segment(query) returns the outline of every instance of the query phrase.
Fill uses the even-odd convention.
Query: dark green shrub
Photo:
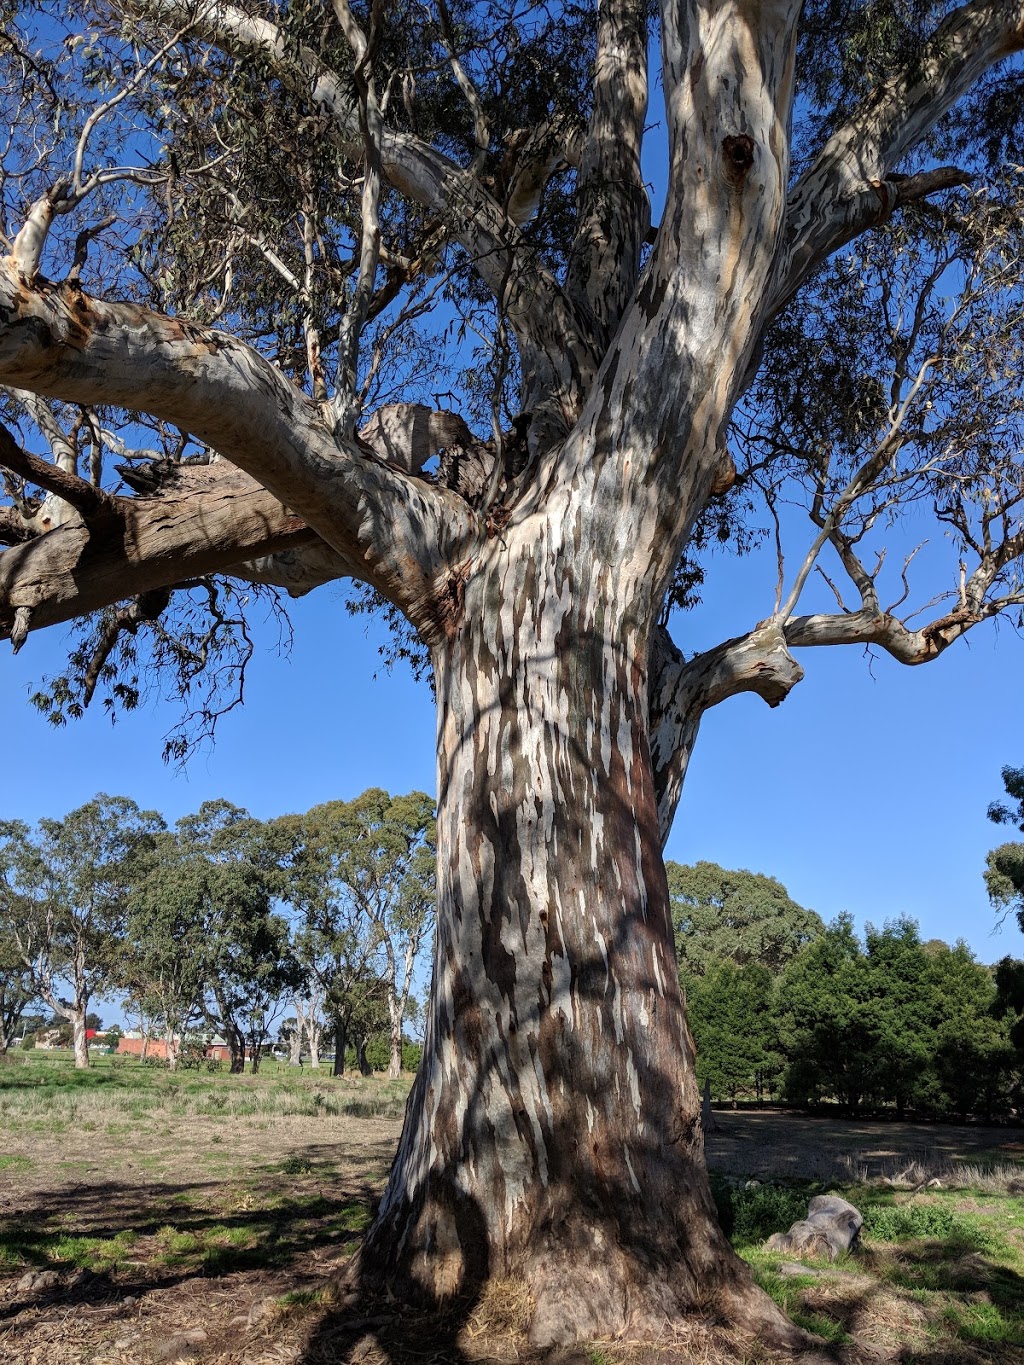
[[[939,1239],[983,1250],[990,1245],[991,1239],[983,1229],[944,1204],[905,1204],[869,1208],[865,1214],[864,1233],[875,1239],[888,1242],[925,1238]]]
[[[806,1192],[764,1183],[751,1188],[713,1175],[710,1180],[721,1226],[735,1246],[742,1247],[762,1241],[774,1233],[788,1231],[793,1223],[806,1216],[809,1196]]]

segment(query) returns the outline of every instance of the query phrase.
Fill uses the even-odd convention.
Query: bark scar
[[[741,189],[754,162],[755,141],[747,134],[726,136],[722,143],[726,179],[734,188]]]

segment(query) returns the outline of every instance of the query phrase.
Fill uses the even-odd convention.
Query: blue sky
[[[997,935],[981,877],[986,851],[1007,836],[985,818],[986,804],[1002,793],[998,772],[1004,763],[1024,763],[1020,684],[1024,643],[1007,627],[980,627],[934,663],[913,670],[852,647],[802,651],[807,676],[780,708],[771,711],[755,696],[736,697],[706,715],[667,853],[678,861],[710,860],[776,875],[796,899],[828,918],[849,909],[861,925],[906,913],[919,921],[924,937],[965,938],[983,962],[1024,953],[1024,937],[1011,922]],[[56,731],[28,703],[32,684],[61,664],[64,629],[32,635],[16,659],[3,647],[0,690],[6,733],[0,814],[33,821],[41,815],[60,815],[102,790],[126,794],[174,819],[212,797],[226,797],[265,817],[356,794],[369,786],[434,792],[434,709],[429,690],[403,673],[382,671],[373,629],[344,612],[341,588],[329,587],[293,606],[296,642],[289,658],[276,656],[272,628],[251,667],[245,707],[225,718],[215,746],[193,758],[184,774],[160,762],[161,740],[174,719],[168,706],[151,705],[113,725],[100,711]],[[673,627],[683,648],[703,647],[753,624],[770,611],[774,569],[768,554],[714,560],[703,607]]]
[[[828,918],[848,909],[860,925],[906,914],[918,920],[924,937],[965,938],[982,961],[1024,952],[1024,937],[1010,921],[996,934],[981,875],[987,850],[1007,836],[984,817],[987,804],[1001,794],[1000,767],[1024,762],[1020,680],[1024,644],[1008,626],[978,628],[934,663],[913,670],[855,648],[806,650],[800,656],[808,675],[783,706],[772,712],[756,697],[738,697],[706,715],[667,855],[683,862],[704,858],[777,876],[796,899]],[[64,629],[31,636],[17,659],[0,645],[0,704],[6,725],[0,816],[60,815],[102,790],[129,795],[173,820],[210,798],[225,797],[265,817],[356,794],[373,784],[397,791],[434,788],[434,707],[428,687],[381,668],[374,628],[344,612],[341,588],[329,587],[293,605],[296,644],[288,658],[275,655],[276,628],[263,631],[265,647],[251,663],[246,705],[223,720],[215,747],[193,758],[184,774],[161,763],[162,739],[175,719],[167,707],[150,706],[112,726],[101,710],[56,731],[27,702],[34,685],[62,666]],[[688,653],[747,629],[773,609],[774,552],[767,549],[742,560],[715,558],[701,611],[675,623],[676,640]],[[665,177],[661,96],[654,88],[645,158],[657,220]]]

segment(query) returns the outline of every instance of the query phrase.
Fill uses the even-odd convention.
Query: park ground
[[[188,1360],[210,1365],[313,1365],[360,1361],[367,1365],[469,1365],[534,1361],[521,1334],[530,1307],[511,1282],[450,1321],[422,1320],[387,1303],[363,1303],[336,1286],[383,1185],[400,1128],[407,1084],[295,1071],[270,1063],[258,1077],[160,1070],[100,1057],[90,1073],[75,1073],[68,1057],[21,1053],[0,1068],[0,1360],[6,1365],[144,1365]],[[721,1112],[707,1150],[723,1222],[762,1284],[821,1344],[808,1346],[805,1362],[1024,1365],[1024,1130],[844,1121],[771,1111]],[[809,1195],[828,1189],[843,1193],[866,1214],[863,1249],[834,1267],[804,1260],[805,1273],[782,1274],[785,1258],[765,1252],[759,1244],[805,1212]],[[568,1365],[643,1365],[647,1362],[764,1365],[775,1358],[710,1321],[697,1321],[658,1347],[602,1343],[558,1359]]]

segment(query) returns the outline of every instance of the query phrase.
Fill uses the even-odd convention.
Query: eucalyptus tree
[[[198,927],[189,945],[198,956],[201,980],[199,1009],[209,1026],[224,1035],[230,1050],[230,1072],[243,1073],[247,1054],[256,1073],[271,1028],[300,983],[301,969],[292,949],[290,925],[274,907],[282,885],[275,843],[264,824],[226,800],[204,802],[199,811],[178,821],[174,830],[180,846],[181,867],[179,885],[150,884],[157,903],[168,909],[183,908],[186,921]]]
[[[985,880],[991,902],[996,909],[1016,916],[1020,927],[1024,932],[1024,841],[1009,841],[990,851],[986,860]],[[1007,767],[1001,772],[1007,801],[995,802],[989,806],[988,816],[994,823],[1014,826],[1024,835],[1024,770]]]
[[[8,933],[26,971],[33,992],[71,1026],[76,1068],[88,1067],[87,1018],[90,1001],[115,982],[132,889],[144,872],[163,821],[157,812],[141,810],[131,799],[101,794],[61,819],[41,819],[34,831],[21,821],[0,822],[0,891]]]
[[[130,897],[124,940],[115,969],[119,985],[129,999],[138,1001],[145,1013],[158,1019],[163,1029],[168,1066],[173,1070],[177,1067],[181,1041],[188,1028],[199,1019],[207,982],[206,963],[210,940],[209,870],[198,855],[180,842],[173,831],[157,836],[153,860]]]
[[[438,933],[426,1042],[398,1157],[359,1262],[363,1280],[404,1296],[476,1295],[490,1276],[521,1278],[532,1294],[535,1343],[648,1329],[699,1305],[772,1336],[789,1331],[717,1230],[703,1167],[698,1097],[673,952],[662,850],[703,713],[743,690],[777,705],[803,676],[795,648],[868,644],[911,666],[931,661],[968,630],[1021,601],[1021,363],[1020,0],[681,0],[550,3],[225,0],[6,0],[2,90],[7,257],[0,270],[0,383],[5,384],[0,627],[18,649],[35,629],[82,621],[68,670],[39,695],[58,721],[94,696],[133,706],[162,663],[201,729],[226,705],[251,648],[242,607],[254,584],[298,593],[345,576],[401,626],[397,649],[429,660],[438,702]],[[699,591],[702,545],[746,539],[761,526],[777,538],[779,574],[749,601],[749,631],[688,657],[668,638],[668,609]],[[903,510],[949,537],[915,559],[900,528]],[[660,138],[664,199],[654,225],[641,154]],[[652,73],[664,111],[647,109]]]
[[[5,915],[0,915],[0,1057],[6,1053],[35,997],[35,993],[28,970],[19,953]],[[0,891],[0,901],[4,895]]]
[[[739,967],[757,963],[777,976],[797,953],[825,929],[818,914],[797,904],[777,879],[744,870],[729,870],[703,860],[691,866],[667,862],[666,866],[680,971],[700,977],[719,962],[730,961]]]
[[[325,803],[300,816],[284,817],[275,824],[289,848],[286,895],[300,911],[301,926],[296,937],[296,952],[326,1003],[335,1037],[335,1073],[343,1071],[345,1046],[358,1019],[364,1020],[378,995],[386,1004],[390,1051],[389,1075],[400,1075],[402,1031],[416,964],[433,927],[435,892],[434,816],[432,799],[421,792],[395,797],[380,789],[369,789],[354,800]]]

